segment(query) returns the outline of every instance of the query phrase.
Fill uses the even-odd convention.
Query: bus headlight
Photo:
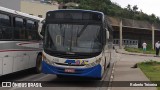
[[[49,60],[49,58],[48,60],[44,54],[42,54],[42,58],[47,64],[54,65],[51,63],[54,63]]]
[[[101,58],[97,59],[96,61],[86,65],[86,67],[93,67],[99,64],[100,64],[101,60]]]

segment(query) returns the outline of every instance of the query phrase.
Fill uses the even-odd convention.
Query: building
[[[21,6],[20,11],[26,13],[36,16],[38,16],[44,18],[45,18],[47,10],[48,11],[53,10],[57,10],[59,6],[56,2],[55,4],[53,3],[49,3],[51,4],[41,2],[39,1],[34,1],[22,0],[20,3],[20,8]]]
[[[19,11],[33,15],[45,18],[45,15],[47,11],[53,10],[57,10],[59,7],[58,3],[54,2],[53,3],[47,2],[42,2],[42,0],[0,0],[0,6],[14,10]]]
[[[20,1],[22,0],[0,0],[0,6],[4,7],[15,10],[20,11]]]
[[[160,24],[156,23],[152,23],[145,21],[141,21],[129,19],[123,18],[109,17],[108,19],[112,26],[113,26],[114,30],[113,38],[119,41],[115,42],[116,44],[120,45],[120,47],[127,45],[135,45],[133,44],[137,43],[139,48],[142,47],[142,44],[144,41],[147,42],[148,46],[147,44],[148,48],[149,46],[153,49],[154,49],[154,45],[156,41],[160,41]]]

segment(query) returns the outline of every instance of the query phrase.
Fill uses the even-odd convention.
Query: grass
[[[133,48],[128,47],[124,48],[124,49],[129,52],[139,53],[143,53],[143,49],[141,48]],[[156,53],[155,50],[149,49],[147,49],[145,53],[148,54],[155,54]]]
[[[154,82],[155,81],[160,81],[160,62],[155,61],[151,60],[150,61],[139,63],[138,66],[149,79]],[[158,87],[158,90],[160,90],[160,87]],[[160,84],[160,83],[159,82],[159,84]]]

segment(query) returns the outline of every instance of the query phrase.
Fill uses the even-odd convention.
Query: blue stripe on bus
[[[42,73],[49,74],[65,75],[70,76],[79,76],[88,77],[99,78],[103,77],[101,75],[101,69],[102,69],[100,64],[96,66],[89,68],[80,68],[76,69],[78,68],[75,69],[75,73],[67,73],[63,70],[65,70],[65,68],[52,66],[43,61],[42,62]]]
[[[68,60],[68,59],[64,62],[67,63],[72,63],[70,64],[75,63],[75,60]]]

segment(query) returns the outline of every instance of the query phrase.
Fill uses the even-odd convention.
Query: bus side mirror
[[[106,39],[109,39],[109,32],[106,28]]]
[[[39,36],[43,39],[43,36],[41,32],[42,32],[42,25],[44,24],[40,23],[39,22],[38,32]]]
[[[39,36],[43,39],[44,35],[45,27],[46,26],[44,20],[40,22],[39,25],[38,32]]]

